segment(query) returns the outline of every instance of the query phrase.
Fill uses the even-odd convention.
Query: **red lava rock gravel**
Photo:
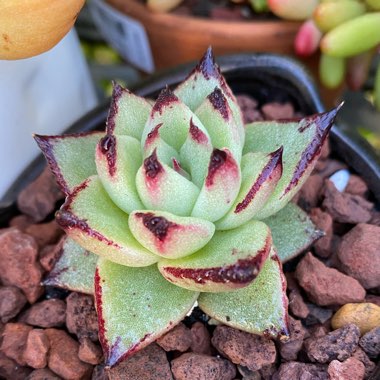
[[[4,285],[12,285],[21,289],[30,303],[34,302],[43,294],[43,288],[41,282],[43,270],[38,261],[38,248],[34,238],[17,230],[11,230],[0,235],[0,278]]]
[[[269,339],[237,330],[227,326],[218,325],[215,330],[212,339],[212,343],[217,350],[224,356],[234,363],[244,366],[253,371],[258,370],[264,366],[274,363],[276,359],[276,350],[274,342]]]
[[[365,290],[358,281],[344,274],[333,268],[329,268],[316,258],[309,252],[303,258],[298,265],[295,273],[300,285],[306,292],[312,301],[321,306],[332,305],[342,305],[351,302],[359,302],[365,299]]]
[[[36,222],[44,220],[48,215],[54,211],[56,202],[64,197],[63,196],[56,183],[48,167],[46,167],[42,174],[33,182],[22,190],[18,197],[17,204],[18,207],[21,212],[31,217]]]
[[[301,321],[293,319],[294,318],[289,317],[289,328],[290,336],[288,341],[284,342],[279,342],[278,346],[280,355],[284,360],[288,361],[292,361],[297,359],[298,353],[301,350],[306,331],[302,325]]]
[[[328,369],[328,373],[330,377],[330,380],[362,380],[364,376],[365,372],[365,368],[363,363],[357,359],[352,357],[342,362],[338,360],[334,360],[329,364]]]
[[[48,337],[43,329],[34,329],[29,331],[23,355],[23,360],[24,358],[26,364],[31,367],[37,369],[41,369],[47,366],[47,355],[50,347],[50,343]]]
[[[7,322],[17,315],[25,305],[27,302],[26,298],[22,292],[16,287],[12,286],[0,286],[0,318],[3,323]]]
[[[188,380],[186,379],[201,380],[205,379],[210,380],[233,380],[236,374],[236,367],[229,361],[224,359],[200,354],[190,353],[186,353],[177,358],[172,361],[172,370],[175,380]]]
[[[0,349],[8,358],[12,359],[16,362],[21,366],[25,366],[26,362],[24,358],[24,351],[28,337],[29,332],[33,329],[31,327],[21,323],[9,323],[5,325],[4,330],[2,334],[2,341]]]
[[[192,352],[202,354],[211,355],[212,352],[211,347],[211,339],[210,334],[207,328],[203,323],[199,322],[195,322],[191,328],[191,336],[192,340],[190,348]]]
[[[50,347],[48,359],[48,367],[55,373],[65,379],[80,380],[89,377],[92,371],[92,366],[83,362],[78,358],[79,344],[64,331],[56,329],[46,329],[45,332],[48,337],[50,343]]]
[[[371,330],[362,336],[359,342],[360,347],[361,347],[370,358],[377,358],[380,354],[380,326]],[[380,325],[380,320],[379,323]]]
[[[166,351],[175,351],[184,352],[188,350],[192,343],[192,337],[190,329],[186,327],[183,323],[180,323],[177,325],[167,333],[161,337],[157,339],[157,343]]]
[[[278,372],[273,376],[273,380],[307,380],[329,380],[329,376],[327,372],[327,366],[323,365],[309,364],[298,362],[288,362],[280,365]]]
[[[360,223],[366,223],[372,218],[371,211],[374,203],[369,202],[360,196],[347,193],[343,193],[339,192],[331,181],[326,180],[325,185],[323,206],[331,215],[335,221],[342,223],[349,223],[353,224]]]
[[[45,300],[41,302],[36,303],[29,308],[20,318],[20,322],[21,321],[30,325],[44,328],[59,327],[64,325],[66,320],[66,303],[59,299],[51,299],[49,300]]]
[[[312,362],[327,363],[335,359],[342,361],[350,357],[354,352],[358,346],[360,331],[358,327],[352,323],[341,328],[331,332],[326,335],[316,339],[310,338],[305,344],[308,357]]]
[[[89,338],[85,337],[80,339],[79,354],[78,352],[79,359],[83,361],[84,362],[94,365],[96,365],[100,363],[103,357],[103,355],[101,347],[93,342],[89,339]]]
[[[354,228],[344,235],[337,252],[339,260],[341,264],[340,267],[344,272],[358,280],[362,284],[364,288],[369,289],[380,286],[380,227],[378,226],[367,224],[357,224]]]
[[[309,215],[311,219],[317,228],[325,232],[325,236],[317,240],[314,244],[314,250],[317,255],[323,258],[329,257],[332,254],[331,247],[333,236],[333,221],[331,216],[329,213],[325,212],[319,208],[312,208]]]
[[[98,341],[98,324],[96,311],[95,309],[93,297],[89,295],[79,294],[81,293],[72,292],[66,299],[67,306],[66,315],[66,324],[70,333],[75,334],[78,338],[87,337],[94,341]]]
[[[61,380],[61,378],[48,369],[46,368],[42,369],[39,369],[35,370],[29,374],[29,376],[24,380]]]
[[[159,346],[157,344],[153,343],[113,368],[108,372],[109,380],[135,380],[139,379],[150,380],[174,380],[170,369],[169,363],[164,350]]]

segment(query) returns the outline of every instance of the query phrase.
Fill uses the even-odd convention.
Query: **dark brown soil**
[[[0,230],[0,379],[18,380],[55,379],[207,380],[258,379],[334,379],[345,380],[368,379],[374,371],[380,352],[380,316],[377,308],[377,326],[364,334],[361,328],[373,315],[363,314],[357,324],[347,324],[334,330],[331,325],[332,316],[343,304],[368,302],[380,306],[380,213],[376,210],[372,195],[360,177],[352,173],[343,191],[339,191],[330,179],[331,174],[347,166],[332,156],[326,144],[317,166],[295,201],[308,212],[316,225],[327,233],[308,252],[285,265],[288,288],[290,320],[290,340],[285,343],[256,336],[221,325],[216,326],[197,308],[180,324],[157,341],[109,371],[105,371],[102,364],[102,354],[97,335],[97,319],[92,296],[41,286],[40,282],[53,265],[62,233],[53,220],[52,212],[58,199],[62,197],[47,171],[19,196],[18,205],[23,212],[13,218],[8,227]],[[270,103],[259,107],[254,99],[238,96],[247,121],[296,117],[291,104]]]

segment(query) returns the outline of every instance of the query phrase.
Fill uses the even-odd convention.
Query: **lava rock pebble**
[[[194,353],[185,353],[171,362],[171,367],[175,380],[205,380],[203,379],[212,380],[233,380],[236,374],[236,368],[230,361],[220,358]]]
[[[212,339],[212,344],[222,355],[226,357],[234,363],[244,366],[253,371],[261,369],[264,366],[274,363],[276,359],[276,350],[274,342],[270,339],[238,330],[232,328],[228,326],[218,325],[215,330]]]
[[[158,338],[156,342],[166,351],[176,351],[183,352],[187,351],[190,347],[192,343],[192,338],[190,329],[186,327],[183,323],[180,323],[164,335],[162,337]]]
[[[341,264],[340,268],[349,275],[355,278],[361,283],[364,288],[369,289],[380,286],[380,227],[378,226],[367,224],[357,224],[354,228],[344,235],[337,252],[339,260]]]
[[[328,373],[330,377],[330,380],[361,380],[364,378],[365,370],[364,364],[356,358],[351,357],[341,363],[339,360],[334,360],[329,364],[328,369]]]
[[[298,265],[295,274],[300,285],[306,292],[312,301],[321,306],[334,305],[342,305],[348,302],[359,302],[363,300],[365,296],[365,290],[358,281],[332,268],[326,266],[309,252],[303,258]]]
[[[167,358],[164,350],[155,343],[149,345],[129,358],[125,360],[113,367],[108,372],[109,380],[134,380],[138,379],[151,380],[173,380],[173,378]]]
[[[354,352],[358,346],[360,331],[358,327],[352,323],[337,330],[331,332],[326,335],[316,339],[310,338],[305,342],[305,347],[309,358],[312,362],[327,363],[335,359],[344,360],[350,357]]]

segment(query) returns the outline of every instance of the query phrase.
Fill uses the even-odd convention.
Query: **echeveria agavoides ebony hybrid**
[[[94,294],[99,322],[99,335],[107,365],[113,365],[150,343],[173,327],[190,311],[197,300],[201,309],[216,320],[245,331],[274,337],[287,335],[287,300],[281,262],[297,254],[320,235],[303,211],[289,202],[311,173],[338,109],[297,120],[256,122],[245,126],[236,99],[217,66],[210,48],[191,74],[175,90],[163,89],[156,101],[146,100],[115,84],[105,131],[61,136],[34,136],[66,197],[66,201],[56,215],[57,222],[67,233],[62,255],[48,278],[47,283]]]

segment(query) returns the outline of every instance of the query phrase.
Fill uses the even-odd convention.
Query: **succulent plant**
[[[217,66],[209,49],[191,74],[173,91],[168,88],[163,89],[156,101],[146,100],[115,84],[105,132],[93,132],[62,136],[34,136],[66,197],[65,203],[56,214],[56,220],[69,236],[63,244],[61,256],[45,283],[94,294],[99,322],[99,335],[108,365],[112,365],[142,348],[169,330],[190,312],[197,300],[201,309],[216,320],[245,331],[275,337],[288,335],[286,286],[281,263],[298,253],[321,235],[301,209],[289,202],[301,187],[312,170],[338,109],[297,120],[257,122],[244,126],[236,99]]]

